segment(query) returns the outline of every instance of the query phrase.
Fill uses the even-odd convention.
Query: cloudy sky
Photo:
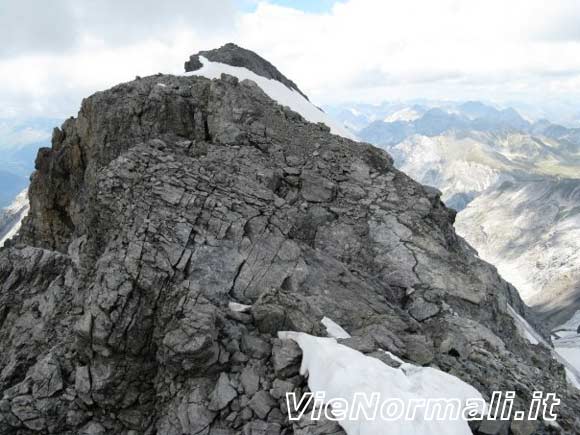
[[[576,0],[493,0],[479,1],[451,0],[270,0],[266,1],[244,0],[98,0],[1,0],[0,12],[0,117],[67,116],[75,114],[83,96],[133,78],[159,72],[180,73],[187,56],[202,49],[210,49],[231,41],[257,52],[278,66],[281,71],[295,81],[318,105],[347,101],[378,102],[384,100],[420,98],[464,100],[479,99],[501,103],[515,100],[537,105],[559,102],[575,105],[580,95],[580,3]]]

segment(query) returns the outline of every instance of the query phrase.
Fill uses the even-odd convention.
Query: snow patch
[[[327,317],[324,317],[321,322],[325,326],[328,336],[337,339],[344,339],[349,338],[352,336],[346,332],[341,326],[336,323],[331,319]]]
[[[570,369],[566,368],[565,367],[566,377],[568,384],[579,390],[580,390],[580,383],[574,374]]]
[[[514,320],[517,329],[521,337],[527,340],[530,344],[536,345],[544,341],[541,337],[528,322],[515,311],[511,305],[508,305],[508,312]]]
[[[384,122],[409,121],[407,122],[413,121],[420,118],[422,114],[415,110],[411,108],[404,108],[388,116],[384,120]]]
[[[575,312],[573,316],[567,321],[554,329],[553,332],[557,332],[558,336],[562,338],[565,336],[570,336],[574,337],[579,334],[580,322],[580,310]]]
[[[269,97],[283,106],[287,106],[292,110],[298,113],[306,120],[313,123],[323,123],[329,127],[332,133],[338,135],[354,140],[356,139],[352,133],[333,120],[325,113],[315,106],[295,90],[289,88],[277,80],[266,78],[258,75],[244,67],[235,67],[227,64],[216,62],[212,62],[200,55],[199,59],[203,66],[198,70],[186,73],[185,76],[202,76],[211,79],[216,79],[220,78],[222,74],[226,74],[237,77],[240,81],[245,80],[250,80],[256,83]]]
[[[250,311],[251,307],[250,305],[246,305],[234,302],[230,302],[228,305],[229,309],[233,312],[246,312]]]
[[[292,339],[301,347],[303,354],[301,373],[308,376],[308,384],[311,391],[324,393],[325,401],[336,399],[344,399],[353,404],[355,393],[370,397],[374,393],[378,393],[382,401],[397,398],[408,404],[413,400],[424,399],[452,399],[459,400],[463,410],[467,399],[483,400],[481,394],[473,387],[453,376],[436,369],[404,363],[398,368],[391,367],[378,360],[338,343],[332,338],[321,338],[298,332],[279,332],[279,339]],[[379,418],[375,420],[361,419],[354,421],[347,420],[339,422],[348,435],[381,435],[385,433],[385,425],[388,424],[389,435],[425,434],[442,433],[449,435],[468,435],[472,433],[466,421],[460,419],[456,421],[443,420],[425,421],[424,409],[417,407],[415,418],[411,420],[400,419],[386,422]],[[478,409],[483,413],[486,409]]]
[[[552,332],[553,342],[555,351],[560,357],[566,368],[566,372],[568,383],[574,387],[580,390],[580,334],[578,331],[580,324],[580,311],[577,311],[567,322],[555,328]]]

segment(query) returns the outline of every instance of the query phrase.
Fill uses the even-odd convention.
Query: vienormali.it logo
[[[493,392],[489,407],[483,398],[465,399],[412,399],[404,400],[397,398],[388,398],[382,399],[380,393],[355,393],[351,401],[341,398],[329,398],[327,401],[325,392],[309,392],[302,394],[298,400],[296,393],[290,392],[286,394],[287,409],[290,421],[299,421],[308,413],[307,419],[319,420],[323,417],[332,421],[347,421],[376,420],[393,421],[402,419],[412,421],[418,418],[428,421],[438,420],[455,421],[461,419],[466,421],[497,420],[509,421],[536,420],[541,417],[544,421],[553,422],[558,418],[554,408],[561,404],[555,393],[544,393],[540,391],[535,391],[527,411],[519,410],[514,410],[515,391],[509,391],[504,392]]]

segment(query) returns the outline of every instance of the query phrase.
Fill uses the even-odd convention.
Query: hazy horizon
[[[61,0],[48,3],[7,0],[0,18],[0,33],[8,43],[0,50],[0,117],[67,117],[76,114],[82,98],[121,82],[158,72],[180,74],[187,56],[200,50],[214,48],[231,41],[259,53],[297,83],[317,105],[333,105],[353,101],[363,103],[418,99],[464,101],[483,101],[502,106],[544,108],[555,123],[580,119],[574,105],[580,96],[580,32],[575,24],[580,20],[580,4],[570,0],[552,1],[548,6],[541,0],[504,2],[497,0],[481,3],[472,2],[411,0],[406,2],[387,2],[375,0],[312,1],[270,0],[178,0],[161,4],[151,1],[128,1],[116,6],[109,0],[93,4]]]

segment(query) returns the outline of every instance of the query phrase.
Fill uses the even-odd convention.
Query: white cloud
[[[399,2],[376,0],[352,0],[345,3],[336,4],[330,14],[314,16],[262,3],[254,13],[244,16],[240,25],[240,35],[244,43],[266,54],[316,99],[327,101],[353,98],[381,100],[391,98],[427,97],[448,98],[541,98],[543,88],[565,94],[579,85],[580,58],[577,54],[580,44],[572,31],[564,35],[556,31],[562,22],[579,23],[580,7],[575,1],[511,0],[489,0],[485,2],[468,2],[456,0],[408,0]]]
[[[93,1],[59,0],[44,1],[32,0],[3,0],[0,9],[0,35],[3,42],[0,51],[2,57],[33,53],[61,52],[72,49],[83,49],[85,41],[99,41],[109,46],[130,43],[150,39],[157,39],[168,42],[176,28],[191,28],[201,31],[214,31],[233,26],[235,13],[233,0],[173,0],[169,1],[147,0],[103,0]]]
[[[261,1],[254,12],[236,13],[228,0],[183,0],[161,3],[152,0],[119,2],[108,0],[93,3],[68,0],[37,2],[35,7],[11,0],[7,11],[23,17],[19,26],[11,24],[10,13],[0,13],[0,34],[8,47],[0,51],[0,115],[35,113],[62,116],[75,110],[82,96],[136,76],[160,72],[179,73],[189,54],[233,41],[255,51],[271,61],[319,104],[345,100],[377,101],[396,98],[483,99],[500,101],[517,99],[540,104],[546,98],[580,98],[580,30],[580,4],[574,0],[489,0],[485,2],[454,0],[408,0],[404,1],[350,0],[336,4],[327,14],[310,14]]]

